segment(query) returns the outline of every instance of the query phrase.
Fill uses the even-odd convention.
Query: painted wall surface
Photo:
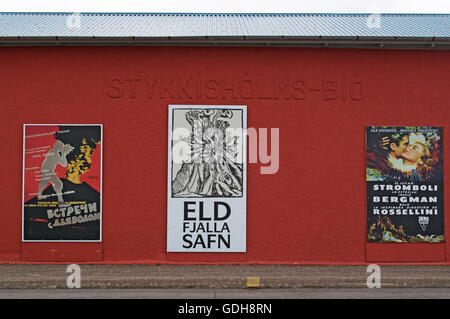
[[[450,51],[413,51],[344,49],[165,47],[26,47],[0,49],[0,107],[2,114],[0,131],[3,159],[0,163],[0,189],[1,207],[0,262],[65,261],[119,263],[201,263],[361,263],[375,261],[445,262],[450,260],[450,247],[445,244],[366,244],[365,131],[367,125],[444,126],[445,199],[449,197],[449,162],[446,153],[449,148],[449,91]],[[261,162],[247,165],[247,253],[166,253],[168,104],[247,105],[248,128],[280,128],[280,164],[278,172],[272,175],[260,175]],[[103,123],[103,243],[21,243],[22,133],[24,123]],[[446,233],[450,225],[447,217]]]

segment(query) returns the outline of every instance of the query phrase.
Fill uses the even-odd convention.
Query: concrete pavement
[[[126,289],[182,289],[186,288],[209,289],[241,289],[247,287],[247,277],[259,277],[259,288],[295,289],[302,288],[365,288],[368,275],[366,266],[309,266],[255,265],[219,265],[215,266],[185,265],[86,265],[81,266],[81,287],[93,289],[115,288]],[[47,265],[39,264],[2,264],[0,268],[0,289],[67,289],[66,279],[69,274],[66,271],[67,265],[59,264]],[[381,266],[381,288],[450,288],[450,266]]]
[[[278,299],[450,299],[450,288],[424,288],[420,289],[412,288],[373,289],[363,288],[333,289],[327,288],[295,288],[285,289],[281,289],[0,289],[0,299],[115,299],[181,299],[185,300],[190,299],[259,299],[263,300]]]

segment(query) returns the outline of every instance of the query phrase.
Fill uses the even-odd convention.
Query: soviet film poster
[[[168,181],[167,252],[246,252],[246,141],[245,137],[246,123],[246,106],[214,106],[169,105]]]
[[[102,126],[93,124],[85,125],[58,125],[24,124],[23,173],[23,241],[101,241],[101,198],[102,176]]]
[[[366,169],[367,203],[367,242],[412,242],[435,243],[444,242],[444,201],[443,178],[443,127],[401,127],[371,126],[366,128]]]

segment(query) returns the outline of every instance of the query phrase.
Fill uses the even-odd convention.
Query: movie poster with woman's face
[[[24,124],[23,175],[23,241],[101,241],[101,188],[102,166],[102,125],[58,125]]]
[[[444,242],[444,206],[443,173],[443,127],[403,127],[371,126],[366,128],[366,174],[367,196],[367,242],[418,242],[435,243]]]

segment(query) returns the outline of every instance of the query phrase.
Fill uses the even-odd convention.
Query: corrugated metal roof
[[[182,37],[201,37],[205,36],[216,37],[345,37],[434,37],[446,38],[450,37],[449,14],[381,14],[377,26],[377,16],[371,16],[367,14],[174,14],[152,13],[83,13],[79,14],[67,13],[0,13],[0,37]]]
[[[363,14],[216,14],[162,13],[0,13],[0,45],[135,45],[253,45],[354,47],[387,47],[450,49],[450,41],[449,14],[381,14],[377,15]]]

